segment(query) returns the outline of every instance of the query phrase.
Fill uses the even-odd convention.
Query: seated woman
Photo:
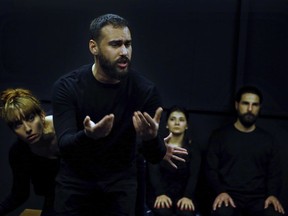
[[[34,187],[35,194],[43,196],[45,197],[41,215],[53,215],[54,189],[55,184],[54,179],[58,171],[59,159],[59,153],[53,125],[52,116],[45,116],[45,112],[41,107],[39,100],[33,96],[29,90],[17,88],[19,89],[7,89],[1,93],[1,110],[0,115],[15,134],[17,136],[17,140],[11,147],[9,153],[9,162],[12,169],[13,179],[13,183],[11,193],[0,204],[0,216],[5,215],[18,207],[22,204],[29,198],[30,188],[30,181]]]
[[[186,163],[174,161],[178,168],[176,169],[163,160],[160,164],[153,165],[148,163],[147,166],[148,170],[147,199],[147,206],[151,209],[155,216],[168,216],[172,215],[183,216],[190,216],[195,215],[195,203],[193,202],[194,194],[199,172],[201,160],[200,153],[191,141],[191,140],[187,138],[185,132],[188,128],[188,114],[186,110],[182,108],[174,106],[167,113],[167,126],[166,126],[170,133],[168,143],[187,149],[188,153],[185,159]]]

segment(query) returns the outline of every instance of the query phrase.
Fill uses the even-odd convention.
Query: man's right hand
[[[235,208],[236,206],[233,200],[228,193],[220,193],[215,199],[213,205],[213,210],[215,211],[216,209],[221,207],[223,203],[226,207],[227,206],[230,204],[230,205]]]
[[[110,114],[103,117],[99,122],[95,123],[91,120],[89,116],[86,116],[83,122],[84,127],[84,131],[87,136],[94,139],[98,139],[104,137],[106,137],[111,131],[113,126],[114,120],[114,114]]]

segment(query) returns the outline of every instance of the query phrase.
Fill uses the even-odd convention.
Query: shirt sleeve
[[[195,190],[197,183],[200,169],[201,163],[201,154],[199,150],[195,147],[193,145],[193,147],[189,153],[190,157],[190,160],[188,165],[189,169],[189,174],[187,182],[183,196],[192,199],[194,198]]]
[[[157,196],[165,194],[165,190],[163,186],[161,174],[160,169],[160,164],[155,164],[147,163],[148,173],[148,178],[153,190],[153,194],[154,192],[156,196]]]
[[[225,192],[225,189],[221,183],[219,175],[219,163],[221,138],[219,133],[217,132],[213,132],[209,139],[209,143],[208,148],[206,160],[206,173],[207,179],[212,188],[216,194],[221,194],[219,193]]]
[[[267,185],[267,190],[268,196],[272,195],[278,197],[280,192],[281,178],[281,170],[279,149],[279,145],[278,144],[274,142],[274,138],[271,147],[271,152],[270,161],[268,165]]]
[[[60,79],[54,84],[52,94],[53,117],[53,121],[58,141],[58,143],[61,153],[64,154],[73,151],[75,151],[75,147],[84,143],[89,142],[90,138],[86,136],[84,130],[79,130],[77,126],[77,121],[75,117],[77,112],[76,107],[76,95],[73,95],[69,82],[64,80],[65,79]]]
[[[164,157],[166,153],[166,146],[164,141],[164,137],[161,136],[158,130],[158,136],[155,138],[151,140],[145,141],[142,142],[142,153],[146,160],[152,163],[157,163],[161,161]],[[162,106],[161,102],[161,98],[155,86],[152,86],[146,94],[145,100],[144,107],[142,111],[146,112],[153,118],[157,109]]]

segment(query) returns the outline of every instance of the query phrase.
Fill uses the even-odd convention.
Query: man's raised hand
[[[113,126],[114,120],[114,114],[110,114],[105,116],[99,121],[100,122],[95,123],[91,120],[89,116],[86,116],[83,122],[84,127],[84,131],[87,136],[94,139],[98,139],[104,137],[106,137],[111,131]]]

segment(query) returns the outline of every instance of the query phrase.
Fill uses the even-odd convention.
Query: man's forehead
[[[106,25],[108,26],[104,26],[101,31],[102,37],[109,41],[112,40],[120,41],[123,40],[131,40],[131,34],[129,28],[125,26],[126,27],[115,27],[111,25]]]
[[[241,101],[246,101],[255,102],[259,102],[260,100],[259,96],[257,94],[251,93],[244,93],[241,97]]]

